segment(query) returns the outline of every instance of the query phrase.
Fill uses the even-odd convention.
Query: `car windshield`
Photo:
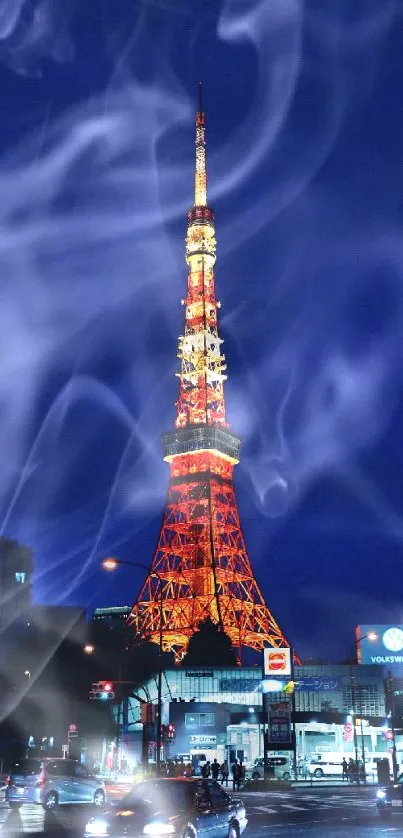
[[[23,759],[18,762],[15,762],[11,769],[11,773],[25,776],[39,774],[41,771],[41,762],[36,759]]]
[[[121,805],[135,808],[146,805],[156,811],[178,811],[190,808],[194,799],[194,785],[191,783],[180,782],[176,781],[172,782],[162,781],[151,781],[142,783],[132,789],[121,801]]]

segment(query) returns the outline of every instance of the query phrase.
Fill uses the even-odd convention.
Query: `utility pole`
[[[350,663],[349,668],[352,705],[353,729],[354,748],[355,754],[355,762],[357,767],[356,780],[358,786],[359,784],[359,777],[358,754],[358,746],[356,726],[356,705],[355,688],[355,684],[353,664]]]
[[[393,775],[393,779],[396,784],[397,781],[398,771],[398,767],[396,749],[396,741],[394,721],[395,712],[394,691],[393,675],[391,671],[388,671],[387,686],[389,698],[390,726],[393,738],[392,741],[392,755]]]
[[[112,557],[107,557],[100,562],[103,569],[109,572],[113,572],[121,565],[141,568],[146,570],[150,576],[154,576],[158,579],[159,587],[159,644],[158,663],[157,686],[157,716],[156,747],[156,762],[157,774],[160,773],[161,758],[162,704],[162,682],[163,650],[163,580],[160,574],[155,570],[150,571],[148,567],[140,562]]]

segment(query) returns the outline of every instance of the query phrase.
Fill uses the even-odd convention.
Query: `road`
[[[395,813],[390,821],[383,823],[377,813],[375,805],[375,788],[340,788],[300,789],[264,792],[240,792],[246,806],[249,823],[244,834],[245,838],[259,838],[277,836],[284,838],[366,838],[378,838],[385,835],[403,834],[403,812]],[[93,811],[86,806],[62,807],[54,813],[45,813],[39,806],[25,805],[17,812],[9,810],[5,803],[0,808],[0,834],[6,838],[18,838],[26,835],[53,838],[79,838],[83,832],[83,827]]]

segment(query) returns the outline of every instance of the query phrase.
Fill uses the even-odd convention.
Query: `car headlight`
[[[153,822],[145,825],[143,832],[145,835],[154,836],[172,835],[175,831],[175,826],[171,823]]]
[[[379,800],[384,800],[386,797],[386,792],[380,789],[380,790],[377,791],[377,795],[376,795]]]
[[[107,821],[100,819],[96,819],[86,824],[85,833],[89,835],[98,836],[106,836],[108,833],[108,825]]]

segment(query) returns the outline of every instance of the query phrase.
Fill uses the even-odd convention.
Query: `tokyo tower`
[[[224,386],[226,365],[218,329],[214,271],[216,252],[214,213],[207,203],[205,139],[205,121],[199,85],[199,107],[196,117],[196,151],[194,205],[188,212],[186,243],[186,260],[188,267],[187,295],[183,301],[185,317],[184,335],[179,338],[178,355],[180,360],[179,389],[174,430],[163,434],[164,459],[170,465],[170,477],[160,534],[149,572],[128,619],[137,634],[158,644],[161,634],[163,651],[173,651],[177,660],[183,657],[190,638],[208,616],[228,634],[240,656],[243,645],[259,651],[265,646],[290,646],[266,605],[253,573],[242,532],[233,483],[233,467],[239,462],[240,440],[230,430],[226,417]]]

